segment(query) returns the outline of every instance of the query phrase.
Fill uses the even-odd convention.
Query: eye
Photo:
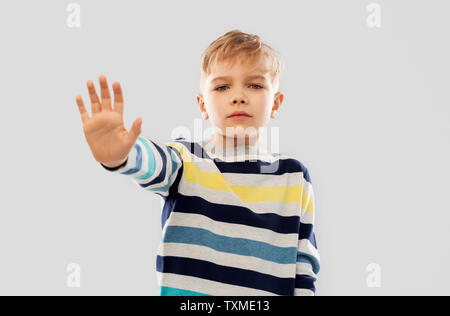
[[[219,91],[226,91],[220,88],[225,88],[228,86],[220,86],[218,87],[214,90]],[[262,89],[263,87],[257,84],[252,84],[249,86],[255,86],[259,87],[255,89]]]
[[[221,86],[219,87],[218,87],[214,90],[221,91],[225,91],[223,90],[219,89],[227,86]]]

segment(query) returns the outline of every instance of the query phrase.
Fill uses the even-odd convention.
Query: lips
[[[252,116],[247,113],[248,112],[242,111],[237,111],[233,112],[231,115],[227,116],[230,118],[231,117],[239,117],[241,116],[246,117],[250,117]]]

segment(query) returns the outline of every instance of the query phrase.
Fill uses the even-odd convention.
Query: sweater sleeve
[[[295,285],[294,296],[314,296],[316,291],[315,284],[320,267],[320,259],[315,237],[314,228],[315,207],[314,206],[314,194],[313,187],[310,180],[308,170],[305,168],[303,175],[303,190],[301,202],[301,212],[299,228],[299,239],[297,253]]]
[[[169,190],[178,185],[183,169],[183,161],[181,155],[177,149],[167,144],[163,144],[156,142],[144,137],[140,136],[137,140],[124,163],[120,166],[113,168],[107,167],[100,163],[104,169],[112,173],[126,175],[130,176],[133,181],[144,190],[148,190],[165,198],[169,195]]]

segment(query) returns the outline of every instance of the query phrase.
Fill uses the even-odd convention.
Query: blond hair
[[[260,60],[259,58],[264,57],[268,59],[270,68],[265,70],[270,73],[273,85],[278,89],[280,75],[284,69],[284,64],[279,53],[271,47],[262,41],[258,35],[245,33],[238,29],[235,29],[228,32],[212,42],[202,55],[201,58],[201,65],[202,79],[204,75],[209,75],[213,64],[218,62],[227,61],[234,63],[238,57],[244,62]]]

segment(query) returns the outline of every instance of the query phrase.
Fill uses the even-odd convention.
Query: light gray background
[[[298,158],[309,168],[316,195],[316,235],[322,262],[316,295],[448,295],[450,274],[449,228],[450,124],[449,81],[450,61],[450,2],[445,0],[364,1],[360,0],[262,1],[72,1],[81,5],[81,28],[68,28],[66,8],[71,1],[15,1],[0,2],[1,57],[0,62],[1,120],[0,295],[157,295],[155,268],[156,253],[160,238],[160,198],[139,188],[126,176],[109,174],[95,161],[85,140],[74,95],[81,93],[90,112],[86,81],[93,79],[98,90],[98,76],[105,73],[109,82],[120,81],[125,97],[125,122],[127,129],[138,116],[143,118],[142,135],[161,142],[169,141],[174,127],[184,126],[193,131],[195,120],[201,117],[195,98],[199,90],[200,55],[213,40],[234,28],[258,35],[280,52],[286,64],[280,87],[286,96],[278,118],[268,126],[280,126],[280,151]],[[381,29],[369,28],[366,23],[368,3],[381,4]],[[372,262],[381,266],[381,288],[368,288],[366,268]],[[81,288],[67,287],[67,265],[73,262],[81,266]]]

